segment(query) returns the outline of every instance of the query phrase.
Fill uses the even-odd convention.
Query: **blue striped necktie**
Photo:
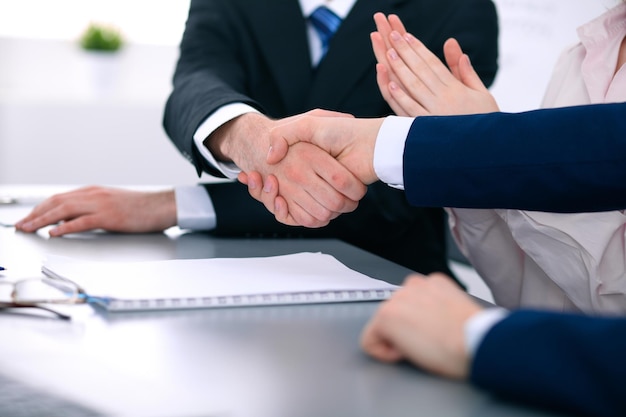
[[[325,6],[319,6],[310,16],[310,21],[320,37],[322,48],[322,57],[326,52],[331,39],[341,24],[341,18]]]

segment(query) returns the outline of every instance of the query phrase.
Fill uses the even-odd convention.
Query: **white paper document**
[[[272,257],[187,259],[135,262],[99,262],[78,260],[66,257],[50,256],[44,263],[42,270],[48,277],[72,281],[84,290],[87,294],[112,311],[145,310],[215,307],[338,302],[388,299],[397,286],[367,276],[347,267],[330,255],[319,253],[298,253]]]

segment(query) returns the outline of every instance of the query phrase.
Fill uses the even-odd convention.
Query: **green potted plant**
[[[113,52],[117,51],[124,45],[124,40],[119,29],[111,25],[91,22],[82,34],[80,38],[80,44],[82,48],[88,51]]]
[[[79,39],[79,44],[83,51],[87,52],[84,56],[86,62],[89,69],[89,76],[94,94],[99,97],[111,96],[115,93],[120,75],[120,56],[119,51],[123,46],[125,42],[120,30],[116,27],[110,24],[91,22],[81,35]]]

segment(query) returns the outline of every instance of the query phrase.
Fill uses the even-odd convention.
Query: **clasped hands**
[[[288,186],[271,173],[244,169],[237,179],[248,185],[249,194],[264,205],[280,222],[291,226],[323,227],[340,214],[354,210],[365,193],[365,186],[378,180],[374,167],[374,152],[379,131],[384,119],[359,119],[344,113],[315,110],[277,123],[269,132],[269,147],[265,163],[271,166],[281,163],[286,157],[303,149],[298,147],[303,143],[312,144],[318,148],[308,147],[309,152],[326,152],[343,166],[345,170],[328,165],[314,168],[314,172],[305,172],[311,165],[308,153],[301,153],[301,165],[287,173],[282,169],[283,178],[299,178],[298,199],[297,203]],[[484,113],[498,111],[498,106],[472,67],[469,58],[453,38],[444,44],[445,65],[417,39],[406,31],[400,19],[393,14],[388,17],[378,12],[374,17],[378,30],[370,35],[376,60],[377,82],[381,93],[397,116],[415,116]],[[312,179],[310,183],[304,182],[304,178]]]

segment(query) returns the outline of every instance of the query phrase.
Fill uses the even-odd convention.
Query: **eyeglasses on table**
[[[88,302],[88,298],[84,290],[74,283],[68,280],[61,280],[42,277],[40,278],[31,278],[21,279],[14,281],[0,281],[0,309],[27,308],[33,308],[43,310],[51,313],[61,319],[68,320],[72,317],[57,311],[52,307],[55,305],[62,305],[83,304]]]

